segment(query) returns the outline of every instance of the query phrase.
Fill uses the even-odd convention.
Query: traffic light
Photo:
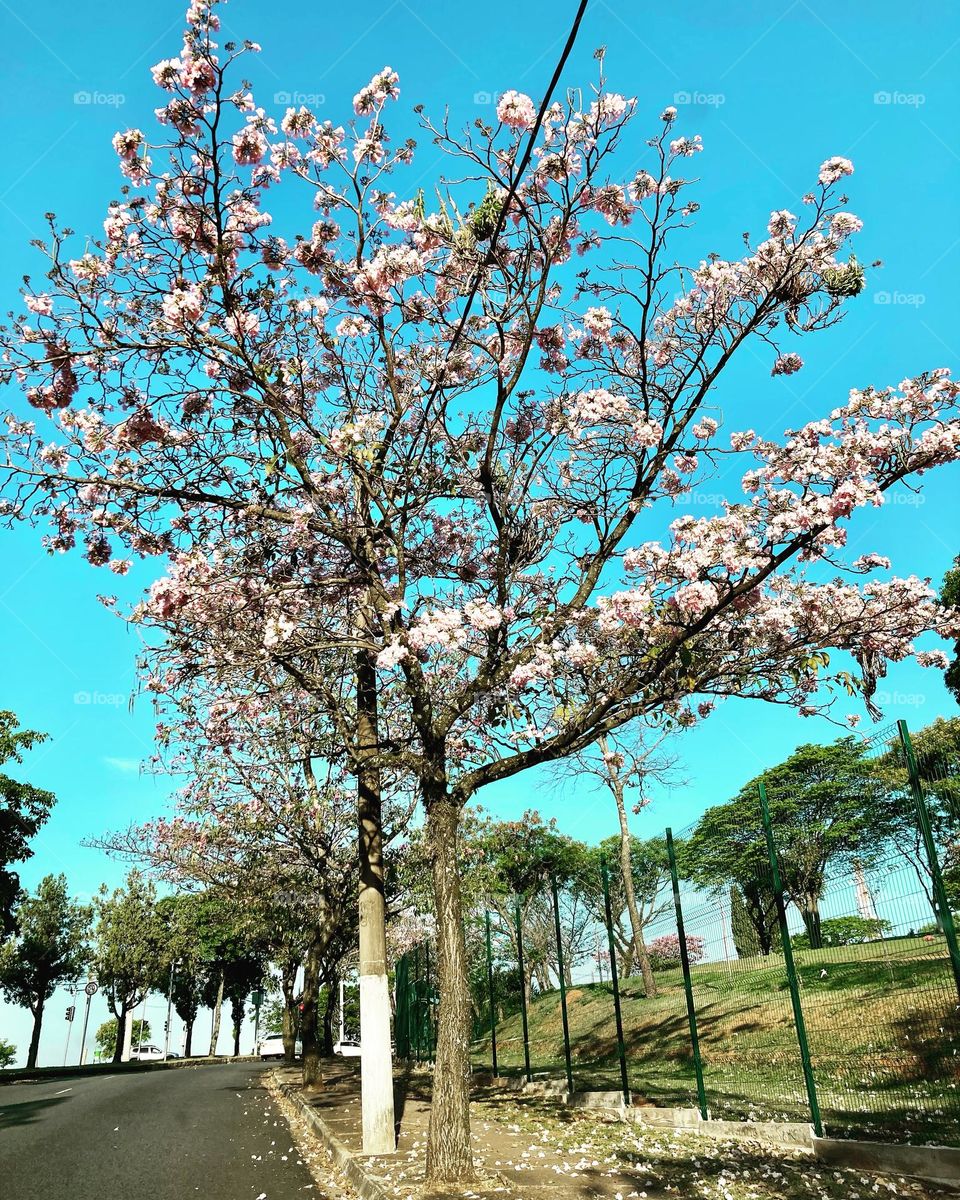
[[[67,1022],[72,1022],[74,1018],[75,1014],[75,1006],[70,1005],[66,1010],[66,1014],[65,1014]]]

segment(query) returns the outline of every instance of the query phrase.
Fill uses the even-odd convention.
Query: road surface
[[[259,1080],[264,1069],[254,1062],[49,1080],[0,1087],[0,1195],[5,1200],[297,1200],[325,1200],[296,1149],[286,1121]]]

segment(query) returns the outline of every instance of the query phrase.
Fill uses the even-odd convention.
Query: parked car
[[[163,1060],[164,1054],[163,1049],[151,1044],[145,1044],[135,1047],[131,1050],[130,1061],[154,1061]]]
[[[262,1038],[258,1045],[257,1053],[261,1059],[282,1059],[284,1055],[284,1047],[282,1035],[278,1034],[270,1034]],[[295,1043],[294,1051],[295,1057],[300,1057],[302,1053],[302,1042],[298,1039]]]
[[[361,1053],[360,1043],[349,1038],[342,1041],[338,1041],[334,1047],[334,1053],[346,1057],[358,1057]]]
[[[284,1056],[284,1047],[282,1035],[276,1034],[266,1036],[260,1040],[258,1048],[258,1054],[261,1059],[282,1059]]]

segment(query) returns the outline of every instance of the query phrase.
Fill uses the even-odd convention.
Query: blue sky
[[[866,224],[855,246],[860,261],[885,263],[840,328],[804,342],[805,370],[791,378],[770,379],[767,356],[747,356],[718,397],[737,425],[772,434],[833,408],[851,386],[894,383],[925,368],[956,364],[955,280],[960,254],[956,201],[960,167],[954,132],[960,87],[950,66],[960,27],[951,3],[755,3],[646,6],[592,2],[564,82],[587,85],[593,78],[592,50],[605,44],[610,88],[637,97],[648,119],[633,126],[638,152],[665,104],[678,104],[678,134],[702,134],[706,151],[695,160],[702,210],[682,254],[694,262],[712,250],[735,257],[743,230],[761,234],[771,208],[796,208],[824,159],[838,153],[854,160],[849,206]],[[150,705],[128,703],[134,683],[135,637],[96,601],[98,591],[118,591],[117,582],[73,557],[47,558],[35,532],[25,529],[0,535],[1,705],[52,738],[28,760],[31,780],[58,793],[58,804],[22,877],[29,886],[47,871],[63,870],[81,895],[118,880],[123,869],[79,841],[159,812],[170,785],[140,774],[137,764],[152,751]],[[14,306],[19,278],[39,265],[28,240],[43,235],[43,212],[52,209],[78,232],[99,231],[107,203],[120,187],[111,135],[130,124],[149,129],[158,95],[147,69],[179,48],[183,5],[162,0],[105,13],[94,0],[60,0],[32,9],[0,2],[6,168],[0,190],[3,307]],[[496,93],[513,88],[538,96],[553,67],[575,5],[554,0],[455,6],[441,0],[338,6],[235,1],[224,10],[225,36],[259,40],[264,52],[250,67],[259,103],[282,111],[288,96],[341,123],[354,93],[386,62],[400,72],[402,93],[395,122],[418,101],[436,116],[448,104],[454,126],[491,113]],[[658,798],[637,824],[644,831],[682,825],[803,740],[829,740],[836,732],[823,722],[803,722],[785,710],[731,702],[679,746],[689,786]],[[897,571],[940,579],[959,549],[955,516],[960,472],[931,475],[922,493],[856,519],[850,545],[889,554]],[[603,837],[616,826],[604,799],[546,776],[537,785],[517,780],[483,797],[492,810],[512,817],[534,804],[578,837]],[[887,719],[903,716],[915,727],[957,710],[938,674],[905,665],[894,668],[885,686]],[[130,599],[151,577],[140,567],[124,582]],[[15,1040],[24,1041],[22,1018],[15,1018]],[[0,1008],[0,1034],[13,1018]]]

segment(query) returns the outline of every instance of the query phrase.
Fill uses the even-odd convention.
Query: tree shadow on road
[[[39,1099],[4,1105],[0,1105],[0,1130],[34,1123],[42,1117],[42,1110],[59,1105],[70,1098],[64,1096]]]

